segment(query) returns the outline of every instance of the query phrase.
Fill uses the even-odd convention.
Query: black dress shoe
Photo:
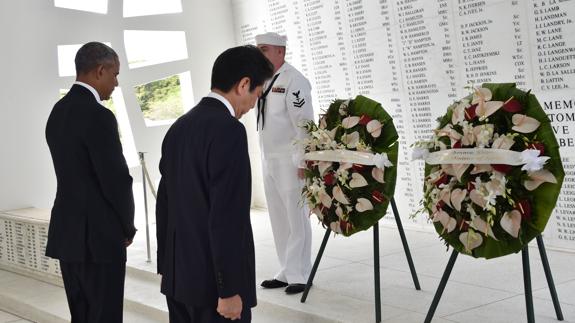
[[[294,283],[296,284],[290,284],[286,287],[285,292],[287,294],[295,294],[303,292],[305,290],[306,284],[298,283]]]
[[[270,280],[264,280],[261,284],[262,287],[271,289],[284,287],[288,286],[288,283],[276,279],[272,279]]]

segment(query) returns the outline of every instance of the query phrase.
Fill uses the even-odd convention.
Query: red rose
[[[462,146],[462,145],[461,141],[458,141],[454,143],[452,147],[454,149],[461,148]]]
[[[444,173],[442,173],[442,175],[436,180],[435,184],[436,186],[440,186],[442,184],[447,184],[449,181],[448,175]]]
[[[333,172],[329,172],[325,175],[324,176],[324,183],[329,186],[335,184],[335,177]]]
[[[511,99],[506,102],[505,103],[502,108],[506,111],[508,112],[515,113],[520,111],[524,109],[523,108],[520,103],[516,100],[515,99]]]
[[[530,203],[528,200],[520,200],[517,205],[517,209],[521,214],[523,220],[529,220],[531,219],[532,211]]]
[[[475,105],[472,105],[467,108],[465,108],[465,119],[469,121],[473,120],[476,116],[476,110],[477,104],[473,104]]]
[[[308,160],[307,159],[306,164],[307,168],[311,170],[312,168],[313,170],[314,165],[314,161]]]
[[[533,142],[535,143],[531,143],[528,147],[528,149],[536,149],[540,151],[540,154],[541,156],[544,155],[545,149],[545,147],[543,143],[539,142]]]
[[[353,228],[352,224],[349,222],[344,220],[340,220],[340,227],[342,231],[343,232],[347,233],[348,232]]]
[[[497,171],[505,174],[509,173],[512,169],[513,166],[512,165],[500,164],[491,164],[492,168]]]
[[[376,190],[374,190],[371,196],[373,201],[377,203],[383,203],[386,199],[384,195],[380,192]]]
[[[372,120],[369,116],[365,115],[362,115],[359,121],[359,124],[363,126],[365,126]]]

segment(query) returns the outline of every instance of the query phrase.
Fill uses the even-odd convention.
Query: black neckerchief
[[[272,88],[274,83],[280,74],[281,73],[277,73],[273,78],[270,83],[269,87],[265,90],[260,98],[258,98],[257,105],[257,123],[256,130],[259,130],[259,125],[260,115],[261,113],[262,125],[262,131],[264,126],[265,120],[265,108],[266,98]]]

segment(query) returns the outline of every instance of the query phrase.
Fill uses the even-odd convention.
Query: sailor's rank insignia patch
[[[300,96],[299,96],[301,91],[296,91],[298,92],[292,92],[292,94],[295,98],[293,102],[292,102],[294,107],[299,108],[300,108],[305,104],[305,100],[304,98],[300,98]]]

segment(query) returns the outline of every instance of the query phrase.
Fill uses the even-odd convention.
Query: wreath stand
[[[528,245],[525,245],[522,250],[522,256],[523,272],[525,295],[527,318],[528,323],[535,323],[532,291],[530,271]],[[564,319],[558,298],[542,237],[539,234],[536,238],[545,274],[550,291],[556,314],[558,320],[563,321]],[[454,249],[451,255],[446,268],[436,292],[424,322],[429,323],[431,322],[446,285],[459,252]]]
[[[373,227],[374,259],[374,277],[375,299],[375,307],[376,323],[381,323],[381,306],[380,283],[379,249],[379,221]],[[411,255],[399,214],[393,197],[390,202],[401,238],[403,246],[411,272],[412,277],[416,290],[421,290],[414,264]],[[331,230],[328,226],[313,266],[304,291],[300,301],[304,303],[306,300],[321,259],[331,232]]]

